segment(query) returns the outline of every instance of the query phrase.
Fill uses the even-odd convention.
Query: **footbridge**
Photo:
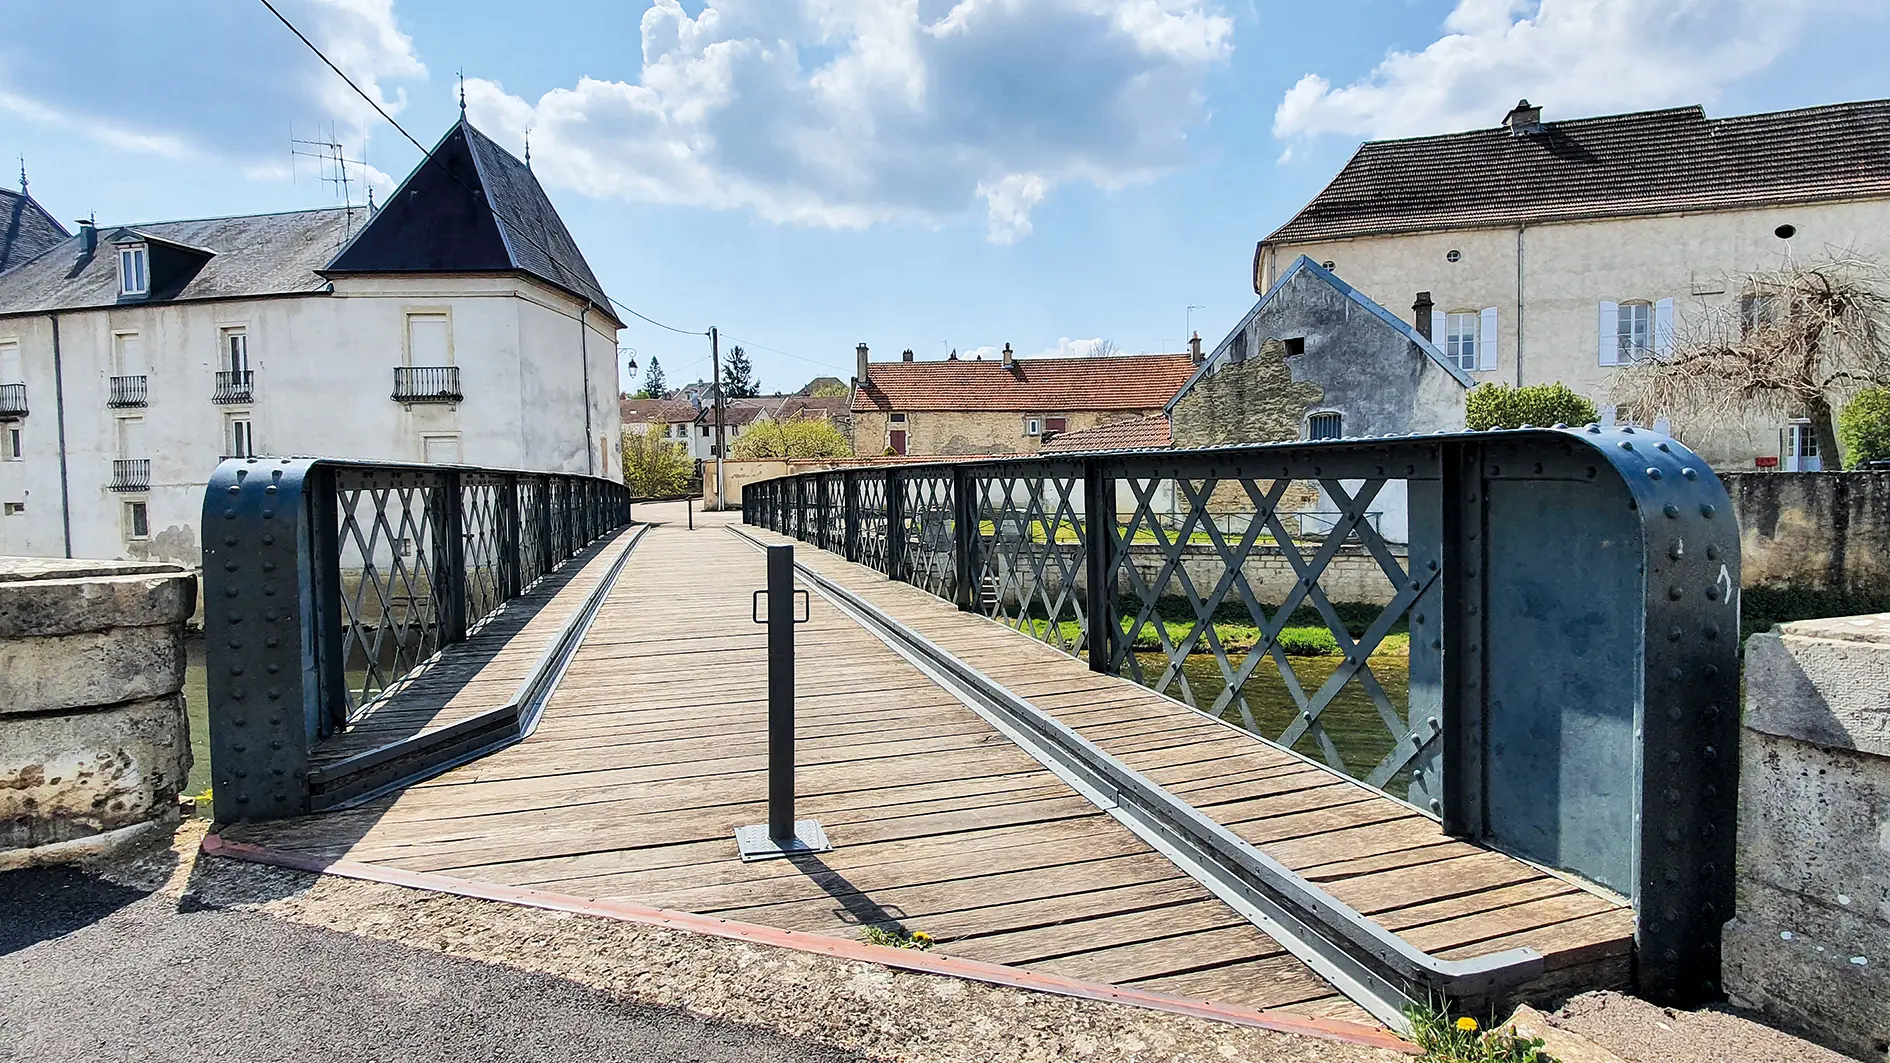
[[[1732,913],[1739,541],[1720,482],[1680,443],[1648,432],[1563,429],[925,464],[871,465],[752,484],[739,514],[688,514],[683,503],[639,503],[608,481],[464,468],[256,458],[224,463],[206,495],[205,592],[216,831],[205,847],[229,856],[655,923],[1058,992],[1368,1041],[1401,1028],[1403,1008],[1444,997],[1474,1014],[1603,986],[1683,1005],[1718,996],[1720,926]],[[831,844],[745,862],[735,831],[770,821],[770,782],[782,783],[781,676],[790,676],[794,806]],[[799,596],[762,598],[771,548],[786,546]],[[782,671],[782,632],[792,631],[792,672]]]

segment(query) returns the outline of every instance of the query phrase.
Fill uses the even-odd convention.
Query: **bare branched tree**
[[[1614,398],[1640,411],[1703,421],[1736,421],[1755,406],[1780,408],[1810,421],[1820,451],[1834,465],[1839,452],[1833,413],[1855,392],[1866,387],[1890,385],[1890,298],[1885,292],[1880,265],[1858,257],[1838,254],[1813,263],[1794,263],[1737,278],[1738,299],[1731,304],[1700,307],[1677,332],[1671,355],[1641,359],[1616,376]]]

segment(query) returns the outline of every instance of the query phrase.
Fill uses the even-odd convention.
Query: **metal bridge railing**
[[[1596,427],[920,464],[808,473],[748,485],[743,520],[832,550],[1086,659],[1091,669],[1132,679],[1440,817],[1444,830],[1583,877],[1632,897],[1640,914],[1641,988],[1655,998],[1695,1002],[1717,993],[1719,925],[1731,915],[1738,694],[1738,533],[1723,487],[1697,456],[1664,435]]]
[[[306,779],[310,749],[394,692],[441,649],[464,640],[561,563],[630,521],[629,493],[623,484],[595,477],[434,465],[307,459],[246,458],[223,461],[206,490],[204,512],[205,632],[209,653],[208,686],[218,818],[260,819],[308,812]]]

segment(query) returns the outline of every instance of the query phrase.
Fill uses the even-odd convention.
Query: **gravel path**
[[[798,1038],[689,1014],[681,1009],[632,1004],[572,981],[289,922],[254,912],[206,907],[123,887],[66,868],[0,874],[0,1016],[0,1043],[18,1060],[304,1061],[313,1060],[727,1061],[745,1063],[845,1063],[865,1057]]]
[[[563,1059],[564,1055],[529,1055],[541,1046],[478,1042],[452,1047],[442,1033],[471,1025],[513,1036],[515,1019],[568,1010],[574,1027],[598,1026],[598,1016],[612,1016],[611,1038],[647,1029],[669,1054],[640,1049],[641,1041],[573,1041],[570,1058],[751,1061],[881,1059],[928,1063],[1226,1063],[1409,1063],[1399,1053],[989,985],[651,927],[210,858],[195,853],[205,829],[200,821],[185,824],[170,850],[96,868],[123,888],[64,917],[42,900],[22,907],[67,936],[0,955],[0,986],[11,986],[28,969],[36,983],[30,1003],[0,1001],[0,1047],[25,1041],[28,1059],[275,1060]],[[267,988],[177,1028],[215,1030],[221,1056],[207,1050],[210,1034],[194,1037],[192,1051],[132,1052],[170,1028],[152,1017],[174,1006],[226,1000],[229,986],[263,948],[217,946],[212,962],[183,961],[189,951],[145,942],[139,922],[148,914],[188,928],[191,941],[210,938],[200,917],[240,920],[258,934],[298,934],[306,946],[283,950]],[[436,963],[473,976],[437,993],[424,992],[433,975],[321,982],[326,962],[297,979],[313,950],[381,949],[412,964]],[[241,1025],[249,1014],[307,1016],[312,1032],[299,1049],[275,1050]],[[77,940],[122,925],[118,938],[92,938],[109,953],[123,944],[126,968],[91,971],[92,957]],[[318,1050],[322,1038],[366,1026],[373,1034],[342,1049]],[[362,1015],[367,997],[391,1002],[397,991],[414,993],[410,1002]],[[535,986],[541,1004],[506,986]],[[554,1051],[564,1042],[549,1036],[542,1050]],[[0,897],[11,896],[11,884],[0,878]],[[16,918],[0,909],[0,927]],[[135,1003],[148,990],[155,1003]],[[338,1008],[349,1018],[325,1019]]]

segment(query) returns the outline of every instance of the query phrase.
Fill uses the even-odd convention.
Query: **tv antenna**
[[[331,188],[346,210],[343,241],[351,236],[353,213],[352,188],[357,181],[367,188],[365,173],[366,136],[364,131],[362,158],[348,158],[331,122],[324,136],[319,126],[314,137],[298,137],[291,127],[291,177],[293,182],[300,169],[297,159],[306,158],[315,160],[317,179]],[[350,166],[361,170],[360,176],[350,173]]]

